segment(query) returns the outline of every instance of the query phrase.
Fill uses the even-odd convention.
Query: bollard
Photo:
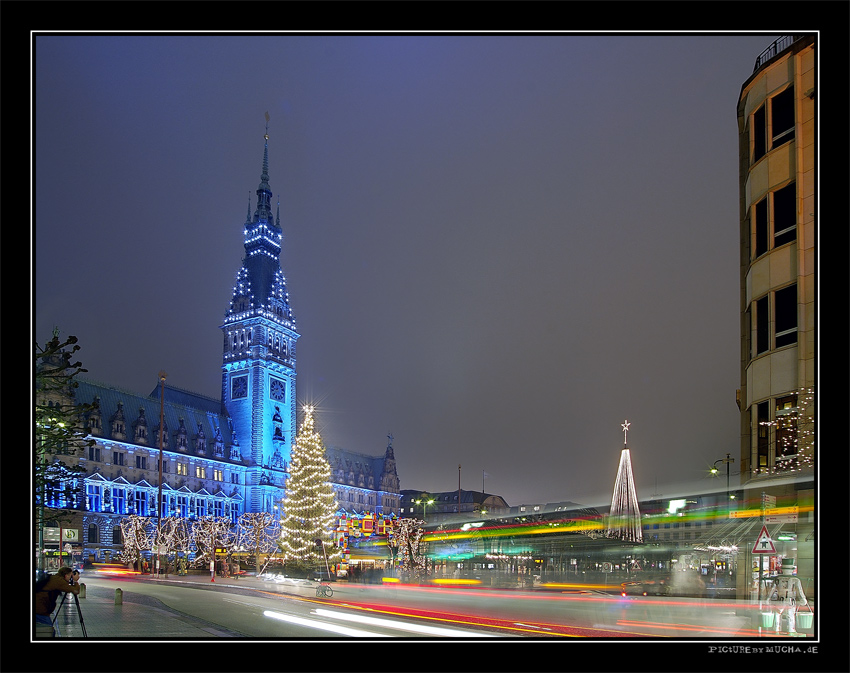
[[[84,599],[86,596],[86,584],[82,583],[79,583],[80,591],[78,597]]]
[[[116,588],[115,591],[115,605],[122,605],[123,601],[123,592],[121,588]]]

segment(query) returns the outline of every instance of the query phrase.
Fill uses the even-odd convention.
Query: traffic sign
[[[767,530],[766,526],[763,526],[752,550],[752,553],[757,554],[761,554],[765,553],[772,554],[777,554],[774,543]]]

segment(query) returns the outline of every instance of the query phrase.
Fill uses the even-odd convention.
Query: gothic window
[[[96,484],[87,484],[86,488],[87,506],[87,511],[98,512],[102,511],[102,500],[103,494],[101,486]]]
[[[125,420],[123,412],[123,404],[119,401],[117,410],[111,420],[111,429],[113,437],[120,439],[124,439],[125,427]]]
[[[116,488],[112,490],[112,511],[117,514],[127,514],[126,505],[126,490],[122,488]]]
[[[179,422],[180,424],[178,430],[175,434],[177,439],[177,448],[183,450],[187,449],[187,431],[184,424],[184,419],[180,417]]]
[[[206,450],[205,434],[202,427],[202,424],[198,423],[198,432],[196,438],[196,451],[203,454]]]
[[[145,492],[141,490],[137,490],[135,494],[135,513],[140,516],[147,516],[147,500]]]

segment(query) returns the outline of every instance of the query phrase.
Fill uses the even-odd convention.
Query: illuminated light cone
[[[606,534],[607,537],[638,542],[642,541],[642,530],[640,514],[632,470],[630,452],[626,444],[627,434],[630,424],[627,420],[622,425],[624,432],[624,447],[621,454],[618,472],[613,493]]]

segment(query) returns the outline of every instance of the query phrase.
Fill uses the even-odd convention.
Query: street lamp
[[[426,517],[426,506],[434,503],[434,499],[427,500],[427,501],[423,499],[414,501],[416,504],[420,504],[420,502],[423,506],[423,521]]]
[[[717,464],[722,462],[726,464],[727,482],[727,499],[734,499],[734,495],[730,495],[730,487],[729,483],[730,473],[730,463],[735,463],[734,458],[731,458],[731,454],[727,453],[725,459],[720,459],[714,462],[711,472],[714,476],[718,474]]]
[[[157,538],[156,542],[157,548],[157,556],[156,571],[158,577],[161,560],[160,555],[161,533],[162,511],[162,490],[163,468],[163,436],[164,414],[164,384],[167,374],[163,369],[159,373],[161,388],[161,398],[159,444],[158,497],[158,507]]]

